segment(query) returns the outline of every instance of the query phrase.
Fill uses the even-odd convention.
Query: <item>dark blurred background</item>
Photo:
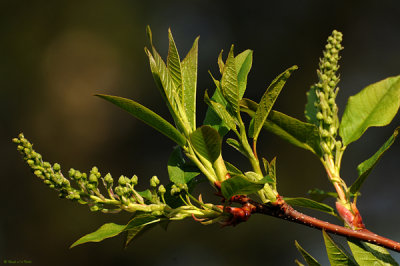
[[[118,237],[69,249],[69,245],[83,235],[93,231],[106,222],[125,223],[129,218],[129,214],[110,215],[90,212],[87,207],[57,198],[57,194],[41,183],[24,164],[11,141],[22,130],[47,161],[61,163],[64,170],[72,167],[86,171],[96,164],[102,173],[111,172],[113,176],[138,174],[143,189],[152,175],[158,175],[163,182],[167,182],[166,164],[174,143],[149,127],[108,103],[92,96],[96,93],[106,93],[134,99],[171,120],[154,84],[143,48],[147,43],[145,25],[151,25],[155,45],[165,59],[168,45],[167,30],[170,26],[182,58],[187,52],[196,36],[200,35],[198,83],[198,123],[202,122],[205,112],[205,105],[202,100],[205,89],[214,90],[208,69],[217,76],[217,56],[222,48],[227,52],[233,42],[237,53],[245,49],[254,49],[254,64],[249,79],[246,97],[258,100],[271,80],[289,66],[296,64],[300,67],[290,79],[278,100],[275,108],[303,120],[306,90],[317,80],[315,71],[327,37],[334,28],[344,33],[339,104],[342,112],[348,97],[369,84],[400,73],[400,1],[394,1],[183,1],[103,1],[14,1],[0,0],[0,80],[1,100],[0,111],[1,179],[0,260],[30,260],[35,265],[294,265],[294,259],[301,258],[294,245],[295,239],[324,264],[328,264],[320,231],[265,216],[254,216],[246,223],[221,229],[218,225],[204,226],[191,220],[171,224],[167,232],[156,228],[139,238],[126,250],[122,250],[122,238]],[[382,159],[363,187],[358,205],[368,229],[400,241],[399,144],[395,143]],[[269,159],[277,156],[279,191],[284,196],[307,196],[307,190],[315,187],[330,190],[330,185],[318,160],[311,153],[292,146],[266,132],[259,142],[260,154]],[[350,146],[345,155],[342,170],[343,177],[350,185],[357,175],[356,166],[374,153],[400,123],[398,115],[390,126],[369,129],[362,139]],[[224,156],[230,160],[247,168],[246,162],[229,147],[224,147]],[[211,195],[206,200],[219,200]]]

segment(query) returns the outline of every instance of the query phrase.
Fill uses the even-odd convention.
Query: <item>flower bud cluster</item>
[[[150,185],[155,191],[152,196],[145,199],[134,188],[138,182],[138,178],[135,174],[131,179],[125,176],[120,177],[115,187],[113,189],[114,180],[109,172],[103,178],[97,167],[93,167],[88,174],[72,168],[68,172],[68,178],[64,177],[61,171],[61,167],[58,163],[52,164],[43,161],[41,155],[33,150],[33,145],[25,138],[23,134],[19,134],[18,138],[14,138],[13,142],[17,144],[17,148],[21,153],[35,175],[43,180],[49,187],[58,191],[60,197],[76,201],[82,204],[87,204],[92,211],[98,211],[109,212],[123,209],[131,211],[135,211],[134,205],[144,205],[139,209],[145,212],[144,206],[148,206],[156,204],[161,205],[166,205],[161,202],[159,194],[162,196],[166,191],[165,187],[161,185],[159,179],[154,175],[150,180]],[[108,198],[101,194],[99,187],[101,181],[108,193]],[[78,184],[79,188],[75,188],[71,186],[70,180]],[[158,185],[158,195],[156,189]]]
[[[317,71],[319,82],[314,85],[313,88],[317,97],[317,101],[314,103],[316,107],[317,111],[316,117],[319,123],[319,130],[321,138],[321,146],[324,153],[331,154],[336,150],[341,147],[341,142],[336,140],[336,137],[339,126],[338,112],[338,108],[336,104],[336,97],[339,89],[337,86],[340,77],[336,74],[339,68],[338,62],[340,58],[339,53],[343,48],[341,44],[343,34],[335,30],[330,37],[329,35],[323,56],[320,60],[319,67]]]
[[[25,138],[23,134],[19,134],[18,138],[13,138],[13,142],[17,144],[17,148],[21,153],[23,155],[24,159],[30,167],[36,176],[43,180],[43,182],[51,188],[60,191],[60,197],[64,197],[68,196],[72,199],[80,200],[80,196],[75,189],[71,188],[69,180],[65,178],[61,172],[61,166],[56,162],[53,166],[48,162],[43,162],[41,155],[33,150],[33,145]]]
[[[153,176],[149,181],[151,189],[140,192],[136,191],[135,187],[138,183],[138,177],[135,175],[130,178],[122,175],[116,182],[109,173],[104,176],[102,176],[97,167],[93,167],[88,174],[75,169],[71,168],[65,178],[61,171],[61,167],[58,163],[52,164],[42,161],[42,156],[34,151],[31,143],[21,134],[13,140],[17,145],[25,160],[31,168],[35,175],[42,179],[45,184],[59,192],[60,197],[69,199],[89,206],[91,211],[99,211],[111,213],[118,212],[124,210],[133,213],[146,213],[153,216],[158,216],[173,220],[178,220],[195,215],[201,218],[204,223],[212,223],[217,222],[221,219],[222,211],[214,208],[212,204],[204,204],[201,199],[198,203],[202,206],[196,207],[190,202],[187,184],[172,185],[170,192],[173,195],[178,195],[183,196],[185,193],[186,200],[183,205],[173,209],[166,204],[164,196],[167,191],[165,187],[160,182],[157,176]],[[101,182],[109,195],[104,196],[98,187]],[[78,188],[73,188],[70,181],[74,181],[78,186]]]
[[[172,184],[171,190],[170,192],[172,196],[175,196],[181,194],[183,192],[188,192],[188,188],[187,184],[174,184],[173,186]]]

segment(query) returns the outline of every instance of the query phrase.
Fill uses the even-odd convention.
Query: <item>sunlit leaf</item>
[[[251,181],[246,178],[242,176],[234,176],[226,180],[221,183],[221,192],[224,197],[224,198],[228,199],[236,195],[247,195],[255,193],[264,187],[265,183],[267,183],[269,179],[266,177],[258,181]]]
[[[290,76],[292,72],[298,68],[297,66],[293,66],[276,77],[271,83],[263,95],[253,117],[254,121],[253,126],[249,128],[249,136],[252,138],[257,139],[260,132],[275,102],[287,80]]]
[[[243,96],[245,92],[247,84],[247,79],[248,73],[249,73],[252,66],[252,59],[253,51],[249,50],[246,50],[236,56],[235,59],[235,64],[237,72],[237,76],[239,91],[239,98],[240,100]]]
[[[228,129],[236,129],[236,124],[235,120],[231,115],[226,109],[226,107],[219,103],[211,100],[208,95],[207,91],[206,91],[204,96],[204,100],[206,104],[210,106],[212,109],[219,117],[224,123],[226,125],[230,128]]]
[[[188,120],[192,127],[192,129],[196,129],[196,95],[197,79],[198,57],[198,43],[199,37],[197,37],[194,42],[192,47],[184,59],[181,63],[181,68],[183,83],[183,105],[185,109],[187,116]]]
[[[222,75],[221,82],[221,87],[222,93],[224,97],[229,103],[231,108],[232,114],[237,114],[239,110],[239,102],[240,98],[239,97],[238,76],[236,68],[235,58],[233,52],[233,44],[227,58]]]
[[[172,81],[174,82],[175,88],[180,100],[182,104],[183,102],[182,83],[182,79],[181,64],[179,55],[170,29],[168,29],[169,47],[168,51],[167,64],[167,69],[168,69],[171,76]]]
[[[388,251],[384,248],[373,244],[352,239],[348,241],[349,246],[356,261],[360,265],[388,266],[398,266],[398,263],[393,259]]]
[[[188,124],[186,113],[183,108],[181,100],[179,97],[178,91],[171,76],[171,74],[161,57],[152,45],[152,53],[145,47],[145,51],[149,59],[150,66],[154,79],[169,110],[178,128],[182,131],[186,128],[190,127],[189,122]]]
[[[295,241],[295,245],[298,250],[301,254],[304,259],[309,266],[320,266],[320,265],[316,259],[312,257],[309,253],[302,248],[297,241]]]
[[[137,191],[138,194],[142,197],[148,200],[149,201],[151,201],[153,198],[153,196],[150,190],[148,189],[147,189],[143,191]]]
[[[290,205],[295,206],[308,208],[320,211],[336,216],[335,210],[331,207],[328,205],[306,198],[298,197],[296,198],[284,198],[285,202],[289,204]]]
[[[158,222],[161,220],[155,216],[147,215],[142,216],[138,216],[130,220],[128,224],[124,225],[120,225],[113,223],[109,223],[102,225],[99,229],[92,233],[86,235],[82,237],[72,244],[70,248],[76,247],[75,246],[89,242],[99,242],[107,238],[113,237],[125,231],[130,230],[138,226],[142,226]]]
[[[202,126],[199,128],[190,135],[190,140],[196,152],[213,164],[219,156],[221,152],[221,148],[222,142],[220,136],[216,130],[209,126]]]
[[[339,132],[345,146],[358,139],[369,127],[376,126],[384,126],[390,123],[398,111],[400,104],[400,76],[391,77],[370,85],[357,94],[350,97],[343,115]]]
[[[321,202],[326,199],[326,198],[331,197],[336,199],[338,196],[336,192],[326,192],[320,189],[316,188],[312,189],[311,189],[307,192],[310,196],[312,200],[316,201]]]
[[[397,127],[391,137],[387,140],[379,150],[370,158],[358,165],[357,170],[358,170],[359,176],[349,189],[351,193],[355,194],[359,191],[363,183],[372,170],[376,165],[385,152],[387,151],[394,142],[400,130],[400,127]]]
[[[305,107],[305,116],[307,121],[312,124],[317,126],[319,125],[319,121],[316,117],[318,110],[315,104],[316,103],[319,101],[318,96],[317,98],[316,91],[317,88],[314,84],[307,93],[307,103]]]
[[[245,156],[247,156],[246,152],[243,147],[236,139],[228,138],[226,141],[226,143],[241,153]]]
[[[186,184],[192,180],[194,178],[200,174],[199,170],[191,165],[187,164],[183,157],[180,147],[175,147],[168,161],[168,171],[169,177],[171,181],[172,182],[176,184]]]
[[[243,175],[243,173],[236,167],[232,164],[226,161],[225,160],[225,164],[227,169],[231,176],[232,175]]]
[[[318,129],[315,125],[303,122],[299,120],[274,110],[271,110],[263,126],[263,128],[273,133],[292,144],[299,147],[310,151],[317,155],[318,157],[322,156],[321,149],[319,144],[320,140]],[[242,111],[247,113],[253,117],[258,105],[254,102],[248,99],[242,99],[240,103],[241,109]]]
[[[97,94],[97,96],[106,100],[114,104],[130,113],[132,115],[149,125],[163,134],[181,146],[185,146],[186,140],[184,136],[174,127],[168,122],[164,119],[149,109],[138,103],[132,100],[116,96]]]
[[[328,258],[331,264],[331,266],[341,266],[345,265],[352,266],[357,266],[357,265],[352,257],[346,253],[343,249],[339,247],[339,244],[335,243],[329,235],[323,229],[323,236],[328,256]]]

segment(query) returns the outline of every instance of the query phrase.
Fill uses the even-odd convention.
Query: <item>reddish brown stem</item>
[[[299,212],[294,209],[281,198],[278,198],[277,202],[268,204],[261,204],[257,202],[250,200],[250,203],[255,206],[255,211],[252,213],[258,213],[268,215],[287,220],[313,228],[314,228],[338,235],[344,236],[346,237],[364,241],[378,245],[392,250],[400,253],[400,243],[384,237],[378,235],[366,229],[354,230],[337,225],[326,222],[304,214]]]

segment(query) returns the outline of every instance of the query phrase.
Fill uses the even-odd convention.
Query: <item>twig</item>
[[[272,216],[283,219],[310,227],[325,231],[330,233],[368,242],[390,249],[397,252],[400,252],[400,243],[378,235],[366,229],[354,230],[341,226],[329,223],[307,215],[297,211],[283,200],[280,196],[275,203],[262,204],[249,199],[245,200],[256,208],[253,212]]]

